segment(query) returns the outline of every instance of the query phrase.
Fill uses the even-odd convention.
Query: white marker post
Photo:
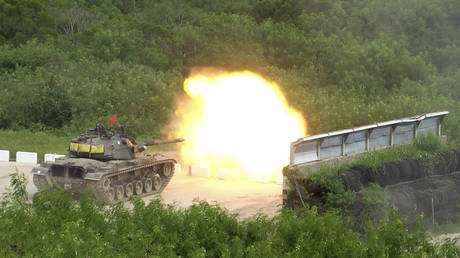
[[[201,166],[192,165],[190,166],[189,167],[189,175],[192,176],[206,177],[210,177],[211,173],[210,174],[210,169],[209,167]]]
[[[47,162],[55,162],[55,159],[58,158],[65,157],[65,155],[59,154],[45,154],[44,157],[44,161]]]
[[[0,150],[0,161],[5,162],[9,162],[10,155],[8,150]]]
[[[178,163],[174,164],[175,169],[174,167],[174,170],[175,174],[180,174],[181,176],[182,172],[182,169],[181,164]]]
[[[16,162],[21,163],[37,164],[37,153],[33,152],[22,152],[18,151],[17,153],[16,151]]]

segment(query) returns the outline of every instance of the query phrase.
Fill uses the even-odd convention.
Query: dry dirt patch
[[[194,200],[198,199],[218,204],[227,209],[233,213],[238,213],[240,218],[243,219],[261,212],[271,217],[274,216],[281,207],[282,202],[281,185],[257,183],[242,181],[226,181],[215,179],[191,177],[182,173],[177,173],[167,187],[160,196],[168,204],[174,204],[180,207],[187,207],[192,204]],[[30,199],[37,190],[32,181],[32,177],[29,171],[36,165],[7,162],[0,162],[0,194],[6,191],[9,186],[9,174],[13,173],[17,169],[19,173],[23,173],[28,180],[27,189]],[[156,196],[151,196],[143,198],[146,203],[150,202]]]

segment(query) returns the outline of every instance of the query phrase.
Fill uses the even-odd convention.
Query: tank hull
[[[32,170],[34,184],[39,188],[59,187],[64,189],[68,192],[77,197],[84,193],[90,193],[94,195],[96,199],[102,202],[111,202],[128,199],[132,196],[139,196],[141,197],[161,193],[169,183],[174,174],[176,160],[157,153],[155,154],[148,154],[138,158],[129,160],[122,160],[100,161],[91,159],[79,158],[62,158],[58,159],[53,163],[44,163]]]

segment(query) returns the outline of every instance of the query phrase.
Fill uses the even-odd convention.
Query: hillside
[[[407,0],[394,2],[317,0],[311,1],[252,0],[220,1],[210,0],[178,1],[114,0],[101,1],[2,0],[0,6],[0,129],[14,129],[47,130],[62,135],[77,132],[98,122],[105,122],[114,114],[127,123],[133,125],[138,134],[158,137],[174,112],[176,98],[183,94],[182,83],[193,67],[215,67],[231,71],[250,70],[278,83],[292,105],[303,113],[308,123],[308,132],[312,134],[422,113],[443,110],[451,110],[446,126],[450,140],[459,140],[460,55],[460,3],[456,1]]]

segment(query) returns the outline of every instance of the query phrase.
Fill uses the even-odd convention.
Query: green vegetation
[[[430,169],[440,153],[448,151],[452,149],[452,147],[442,142],[440,138],[432,134],[417,137],[412,144],[408,145],[393,147],[375,151],[364,153],[360,159],[355,162],[347,165],[350,166],[363,165],[372,168],[374,171],[380,168],[385,164],[391,162],[398,162],[409,158],[417,160],[421,160],[426,168]]]
[[[356,200],[356,192],[345,188],[343,180],[341,176],[343,172],[349,170],[354,167],[361,166],[369,168],[375,173],[382,171],[385,164],[403,161],[407,159],[417,160],[421,161],[426,172],[430,175],[434,167],[440,159],[441,155],[452,148],[441,141],[440,137],[430,134],[429,135],[417,137],[412,144],[388,148],[364,153],[355,162],[344,163],[342,166],[332,167],[323,166],[317,171],[304,176],[296,169],[291,170],[286,168],[283,173],[288,176],[291,182],[297,181],[302,188],[303,195],[310,196],[304,188],[309,185],[315,185],[322,188],[326,195],[323,209],[337,209],[345,214],[349,214],[349,208]],[[377,185],[371,184],[369,188],[362,190],[364,205],[371,209],[369,213],[375,213],[385,208],[386,195],[385,190]],[[292,183],[291,196],[295,194]]]
[[[37,193],[31,203],[24,199],[24,177],[12,174],[12,188],[0,205],[0,256],[5,257],[25,256],[68,257],[95,256],[176,257],[352,257],[454,257],[460,255],[460,249],[450,242],[439,244],[430,243],[428,235],[420,225],[410,234],[407,229],[407,223],[393,212],[387,220],[377,227],[369,225],[366,232],[363,236],[351,230],[349,224],[333,211],[320,216],[315,208],[301,210],[298,216],[291,210],[284,210],[272,220],[262,215],[239,221],[236,216],[217,206],[198,201],[187,209],[180,209],[162,203],[159,198],[146,205],[139,199],[132,199],[132,208],[126,208],[120,203],[103,207],[87,196],[74,203],[64,191],[44,191]]]
[[[446,110],[452,111],[444,125],[450,140],[459,141],[460,101],[459,81],[460,37],[459,1],[426,0],[388,1],[282,0],[190,1],[103,0],[56,1],[42,0],[1,0],[0,5],[0,82],[0,129],[29,129],[35,131],[45,130],[60,134],[80,132],[96,122],[105,123],[116,113],[123,123],[134,125],[134,133],[151,137],[160,135],[164,126],[173,114],[176,97],[182,94],[182,82],[193,67],[215,67],[231,71],[248,69],[278,83],[292,105],[303,113],[308,122],[308,132],[312,134],[433,111]]]
[[[0,149],[9,150],[10,152],[10,159],[14,159],[17,151],[22,151],[37,152],[39,160],[42,160],[45,153],[52,153],[63,154],[67,153],[70,137],[60,136],[56,136],[55,134],[44,132],[33,132],[26,130],[15,131],[9,130],[1,131],[0,136]]]
[[[386,189],[375,183],[371,183],[368,187],[364,188],[361,190],[363,206],[366,208],[361,212],[365,214],[360,214],[360,216],[370,220],[376,225],[382,219],[390,215],[386,213],[391,210],[388,198],[388,193]]]

